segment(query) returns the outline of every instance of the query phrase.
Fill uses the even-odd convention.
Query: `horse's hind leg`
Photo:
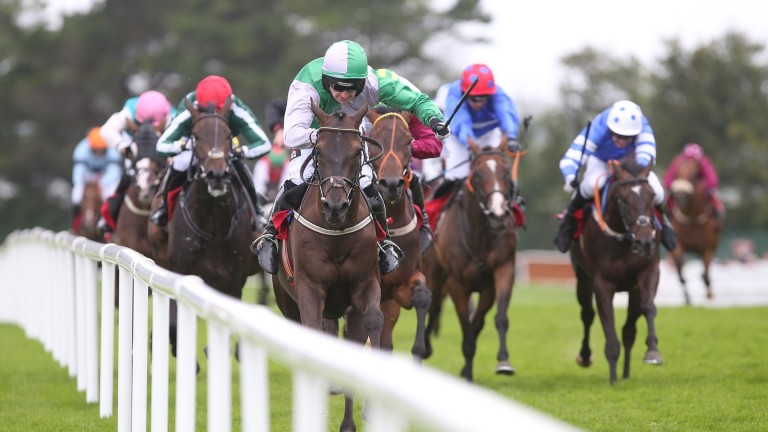
[[[590,367],[593,361],[590,345],[590,330],[594,320],[595,314],[593,303],[593,295],[588,276],[583,270],[575,265],[575,271],[577,278],[577,299],[581,307],[581,320],[583,324],[583,335],[581,348],[576,360],[579,365],[583,367]]]
[[[670,255],[677,271],[682,291],[684,296],[685,304],[689,306],[691,305],[691,300],[690,295],[687,288],[686,281],[683,274],[683,268],[685,260],[685,252],[679,252],[676,250],[671,253]]]

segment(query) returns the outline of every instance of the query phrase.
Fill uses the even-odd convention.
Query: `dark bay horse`
[[[473,363],[478,337],[484,325],[485,316],[495,303],[498,308],[494,319],[499,339],[496,374],[513,375],[515,370],[510,364],[506,338],[509,325],[507,313],[513,289],[515,274],[517,235],[510,197],[513,192],[511,188],[512,170],[510,160],[506,152],[506,138],[498,147],[481,149],[470,140],[471,159],[469,175],[459,191],[448,202],[439,219],[435,229],[435,240],[432,247],[424,254],[424,270],[433,295],[426,332],[427,356],[431,355],[430,334],[436,332],[442,303],[446,295],[450,295],[457,312],[463,334],[462,349],[465,363],[460,375],[469,381],[473,381]],[[470,297],[474,291],[480,294],[475,313],[470,312]]]
[[[669,208],[671,215],[671,221],[677,234],[678,241],[676,249],[670,253],[672,259],[677,270],[687,305],[691,304],[690,297],[682,271],[687,253],[693,253],[701,257],[704,267],[702,278],[706,288],[706,297],[710,299],[714,298],[710,277],[709,270],[721,238],[723,227],[723,220],[716,216],[716,211],[704,183],[700,181],[700,169],[699,161],[695,159],[686,159],[679,165],[675,180],[670,185],[671,199]]]
[[[150,120],[140,124],[133,136],[133,142],[136,146],[131,146],[129,152],[126,157],[130,159],[133,172],[130,177],[131,181],[118,216],[112,240],[117,244],[128,247],[148,257],[152,258],[152,250],[149,242],[148,231],[148,225],[152,199],[158,189],[160,172],[166,165],[165,160],[157,155],[156,146],[159,136]]]
[[[75,233],[91,240],[102,242],[104,241],[103,236],[100,235],[97,229],[97,223],[99,219],[101,206],[103,201],[99,177],[98,176],[86,182],[80,207],[80,213],[81,217],[79,231]]]
[[[273,276],[274,293],[277,305],[286,317],[313,329],[324,330],[324,323],[338,320],[351,308],[354,312],[347,317],[347,338],[362,344],[369,338],[372,347],[379,348],[384,316],[380,308],[381,294],[376,229],[359,182],[364,154],[363,138],[358,129],[367,110],[365,105],[353,115],[347,115],[340,111],[327,115],[313,102],[311,107],[320,124],[317,141],[300,174],[314,160],[316,168],[302,202],[294,212],[293,220],[288,229],[288,239],[280,242],[281,265],[278,274]],[[346,395],[344,419],[340,431],[353,431],[357,429],[352,415],[352,395]]]
[[[382,157],[378,158],[372,165],[378,179],[377,185],[385,202],[388,216],[392,221],[389,231],[392,238],[404,253],[404,257],[395,271],[382,276],[381,285],[381,304],[385,319],[381,337],[381,348],[393,350],[392,333],[402,308],[409,310],[415,308],[417,316],[417,325],[414,344],[411,351],[415,359],[419,362],[425,356],[426,348],[424,339],[426,315],[431,299],[431,294],[426,284],[426,277],[422,272],[420,238],[416,211],[408,194],[409,184],[413,177],[410,165],[411,161],[411,136],[408,123],[409,113],[369,111],[367,115],[373,126],[370,134],[371,138],[382,144]]]
[[[260,234],[252,230],[251,218],[246,192],[238,180],[233,165],[232,135],[227,118],[232,103],[229,98],[220,111],[211,113],[199,110],[187,101],[186,108],[191,113],[192,131],[188,146],[191,146],[192,158],[187,179],[180,192],[166,227],[162,228],[150,223],[149,228],[153,259],[160,265],[176,273],[200,276],[205,283],[225,294],[240,299],[247,277],[256,273],[259,268],[257,259],[250,251],[250,243]],[[171,301],[171,313],[170,320],[172,349],[175,354],[176,318],[176,303]],[[159,193],[153,200],[153,211],[158,207],[160,198]]]
[[[637,333],[637,320],[642,315],[646,317],[648,331],[646,340],[647,350],[644,357],[644,363],[661,365],[661,357],[657,347],[658,341],[656,334],[655,319],[657,311],[654,301],[659,281],[659,254],[660,232],[657,225],[654,208],[654,193],[647,179],[653,165],[642,167],[635,163],[634,154],[630,153],[623,161],[610,161],[609,165],[614,181],[608,184],[603,209],[600,204],[601,193],[597,191],[594,209],[586,219],[581,236],[571,249],[571,260],[577,279],[577,296],[580,306],[584,332],[581,349],[576,362],[585,368],[592,364],[592,354],[589,343],[590,330],[595,314],[593,303],[594,297],[605,336],[605,354],[609,364],[611,385],[617,381],[617,364],[620,352],[620,346],[615,326],[613,303],[614,293],[626,290],[629,295],[627,318],[622,330],[624,353],[623,378],[629,378],[631,353]]]

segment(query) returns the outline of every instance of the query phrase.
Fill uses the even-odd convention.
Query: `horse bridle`
[[[490,198],[492,196],[497,193],[502,195],[504,199],[509,199],[509,197],[505,196],[501,190],[493,190],[486,197],[481,196],[479,192],[476,191],[472,181],[475,172],[470,166],[470,172],[465,181],[467,188],[475,198],[485,216],[488,217],[492,212],[487,207],[487,202]],[[473,164],[478,159],[483,156],[487,157],[497,155],[506,156],[505,153],[499,150],[492,150],[477,155],[472,161]],[[511,213],[507,208],[507,214]]]
[[[392,135],[390,139],[390,148],[386,155],[380,156],[384,158],[379,166],[379,169],[376,173],[377,177],[381,177],[380,173],[383,168],[384,164],[390,157],[394,158],[395,162],[398,166],[403,166],[403,162],[398,155],[394,153],[394,147],[396,127],[392,127]],[[392,117],[393,125],[399,120],[404,124],[407,131],[409,131],[408,122],[399,113],[391,112],[382,115],[373,122],[372,130],[380,120],[388,117]],[[403,170],[402,176],[405,181],[405,190],[408,190],[413,177],[413,173],[409,164]]]
[[[308,184],[319,188],[322,203],[326,201],[326,193],[322,186],[327,182],[330,182],[329,190],[332,188],[344,188],[348,185],[349,189],[345,191],[347,203],[351,202],[354,197],[355,192],[360,186],[360,180],[363,165],[371,163],[379,158],[383,152],[383,148],[380,143],[370,138],[364,136],[360,130],[351,128],[319,127],[317,135],[325,131],[344,133],[354,133],[360,136],[360,145],[361,149],[366,159],[361,163],[353,180],[342,176],[331,176],[324,179],[320,171],[318,161],[318,157],[317,142],[312,143],[313,147],[311,157],[304,161],[300,170],[300,177],[304,179],[304,172],[310,160],[314,163],[315,171],[313,178],[317,178],[317,182],[308,181]],[[365,142],[370,143],[382,150],[376,157],[370,158],[367,153],[366,148],[363,144]]]
[[[204,172],[203,163],[195,164],[193,160],[198,159],[195,151],[196,145],[196,138],[194,134],[191,134],[190,141],[190,147],[192,150],[192,160],[190,164],[188,175],[188,179],[205,179],[209,173]],[[203,162],[210,159],[215,160],[223,159],[231,155],[231,150],[229,155],[224,151],[218,148],[218,143],[217,134],[219,133],[218,122],[214,132],[213,148],[208,151],[206,159],[199,161]],[[220,120],[226,124],[229,119],[218,113],[201,113],[198,117],[192,120],[191,130],[195,124],[202,119],[212,117]],[[227,176],[233,171],[230,169],[231,161],[227,160]],[[227,140],[230,144],[231,149],[232,136],[230,130]],[[195,165],[200,169],[195,171]]]
[[[613,237],[620,241],[626,240],[630,242],[634,253],[639,253],[640,251],[637,246],[635,233],[630,229],[634,226],[647,227],[653,223],[653,217],[648,215],[643,214],[639,215],[635,221],[628,222],[627,211],[627,204],[625,200],[618,196],[617,203],[622,222],[625,232],[621,233],[616,232],[611,229],[606,223],[604,232],[608,235]],[[648,178],[632,178],[618,181],[611,186],[617,187],[635,184],[648,184]]]

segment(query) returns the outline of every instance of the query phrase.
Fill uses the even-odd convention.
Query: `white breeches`
[[[609,169],[607,163],[595,157],[587,158],[586,166],[583,177],[579,187],[579,190],[583,198],[589,199],[594,198],[595,184],[597,183],[598,190],[604,186],[609,176]],[[651,171],[648,176],[648,182],[655,194],[654,203],[656,206],[664,202],[664,190],[657,176]]]
[[[314,163],[310,161],[304,171],[303,180],[301,177],[301,168],[304,162],[312,153],[312,149],[301,149],[301,153],[298,157],[293,157],[294,152],[292,152],[292,157],[289,163],[288,172],[288,177],[294,184],[298,185],[304,183],[311,178],[315,171]],[[364,189],[371,184],[373,176],[372,170],[369,164],[362,165],[361,173],[360,186]],[[365,147],[364,156],[363,156],[367,161],[367,147]],[[329,174],[323,174],[327,176]],[[355,179],[349,179],[353,181]]]
[[[469,148],[459,141],[455,136],[451,135],[445,140],[442,152],[442,156],[445,161],[445,179],[450,180],[465,179],[469,173],[470,163],[470,152]],[[483,135],[476,138],[475,141],[481,148],[493,147],[498,146],[501,140],[502,134],[500,129],[496,128]]]

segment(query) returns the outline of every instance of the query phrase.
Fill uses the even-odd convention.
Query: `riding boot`
[[[287,209],[283,206],[281,198],[284,194],[296,186],[289,178],[283,185],[278,192],[274,203],[262,235],[251,244],[252,253],[258,256],[258,260],[263,270],[271,274],[276,274],[278,270],[278,246],[275,238],[278,233],[273,221],[273,215],[278,212]]]
[[[374,183],[362,190],[368,199],[372,213],[375,219],[381,227],[385,234],[385,238],[379,242],[379,265],[381,274],[387,274],[395,270],[399,265],[400,260],[402,256],[402,252],[396,244],[391,239],[388,228],[385,203]]]
[[[662,224],[661,241],[663,246],[669,251],[674,250],[677,244],[676,233],[673,228],[667,214],[666,207],[663,203],[656,206],[657,211],[661,214]]]
[[[168,221],[168,201],[167,194],[172,190],[182,185],[187,171],[178,171],[169,166],[161,184],[161,201],[159,206],[150,217],[150,222],[164,228]]]
[[[410,189],[413,203],[421,209],[422,215],[422,225],[420,231],[420,244],[422,253],[430,247],[433,241],[433,236],[424,202],[424,195],[422,185],[419,177],[415,173],[410,183]]]
[[[244,164],[241,159],[233,159],[233,163],[236,172],[241,183],[245,188],[248,198],[251,202],[253,208],[255,212],[255,225],[254,229],[257,231],[263,231],[267,221],[259,204],[259,199],[255,187],[251,173]]]
[[[577,189],[564,215],[558,230],[554,243],[559,251],[563,254],[569,250],[574,233],[577,227],[577,223],[574,215],[576,211],[583,207],[587,200],[581,196],[580,192]]]

